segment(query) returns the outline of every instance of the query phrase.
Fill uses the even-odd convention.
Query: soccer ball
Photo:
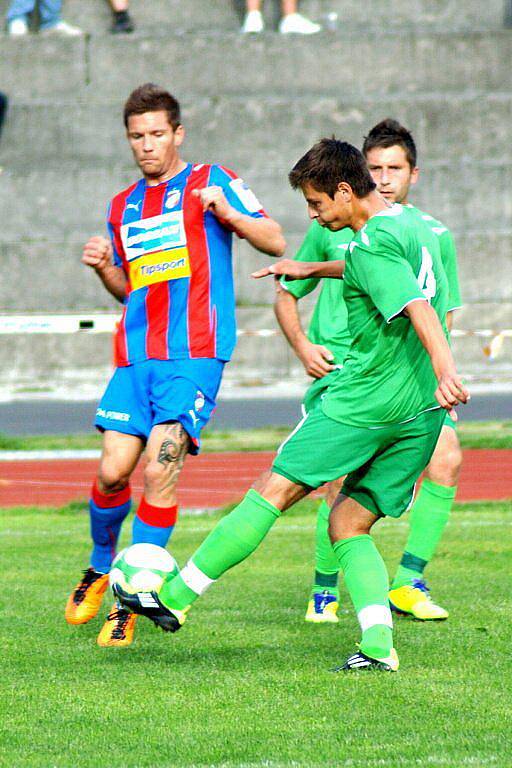
[[[178,564],[172,555],[165,549],[156,545],[147,543],[138,543],[124,549],[114,559],[109,576],[110,587],[117,585],[129,593],[159,591],[166,579],[170,576],[177,575],[179,571]]]

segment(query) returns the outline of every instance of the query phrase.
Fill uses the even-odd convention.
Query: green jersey
[[[351,342],[347,321],[347,311],[343,295],[343,279],[325,279],[311,319],[307,335],[312,343],[325,345],[333,353],[336,365],[342,363]],[[337,261],[345,258],[347,248],[354,235],[350,228],[345,228],[337,232],[332,232],[322,227],[315,220],[309,228],[301,246],[294,259],[302,262],[323,261]],[[322,279],[316,278],[288,281],[282,278],[281,285],[298,300],[314,290]]]
[[[421,412],[438,407],[434,394],[437,384],[430,360],[411,323],[403,313],[404,308],[414,300],[429,300],[444,325],[448,302],[447,278],[442,265],[439,240],[430,227],[413,212],[400,205],[396,204],[372,217],[355,236],[347,252],[344,285],[344,296],[348,312],[348,325],[352,342],[342,368],[334,379],[322,402],[323,411],[330,418],[353,426],[376,427],[412,420]]]
[[[438,238],[440,246],[442,263],[447,277],[448,285],[448,301],[447,312],[451,311],[461,307],[462,304],[458,274],[457,258],[456,249],[452,234],[444,224],[412,205],[408,204],[406,207],[415,214],[429,226]]]

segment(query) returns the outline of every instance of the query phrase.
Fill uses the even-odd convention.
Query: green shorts
[[[457,429],[457,424],[450,416],[448,411],[446,411],[445,414],[445,418],[442,426],[446,426],[451,428],[455,430]]]
[[[364,428],[351,426],[334,420],[325,415],[319,406],[306,415],[280,448],[271,470],[296,484],[313,489],[347,474],[342,490],[344,494],[353,498],[376,515],[398,517],[406,511],[412,500],[415,483],[432,456],[446,415],[441,408],[420,414],[413,420],[380,428]]]
[[[318,379],[315,379],[305,392],[302,406],[304,413],[308,413],[321,403],[322,398],[328,387],[332,384],[334,379],[339,373],[340,368],[339,368]]]

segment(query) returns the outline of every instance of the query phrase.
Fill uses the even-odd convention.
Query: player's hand
[[[210,211],[218,218],[224,221],[229,222],[231,216],[235,213],[235,209],[229,204],[224,194],[222,187],[218,186],[209,186],[198,190],[193,190],[192,194],[200,199],[203,208],[203,212]]]
[[[257,279],[272,275],[277,279],[283,275],[292,280],[308,278],[308,264],[303,262],[296,261],[292,259],[281,259],[281,260],[262,268],[252,273],[250,277]]]
[[[90,238],[84,246],[81,259],[82,263],[100,272],[111,265],[113,252],[110,240],[101,236],[95,236]]]
[[[455,373],[449,372],[441,375],[438,381],[438,387],[435,393],[435,397],[440,406],[447,410],[454,421],[458,418],[454,408],[462,403],[465,404],[470,400],[470,395],[459,376]]]
[[[335,369],[334,361],[334,357],[331,351],[324,346],[315,344],[305,340],[298,351],[299,358],[303,364],[307,374],[315,378],[322,378]]]

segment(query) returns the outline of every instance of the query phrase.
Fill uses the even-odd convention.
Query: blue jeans
[[[38,5],[40,20],[40,29],[50,28],[56,25],[60,20],[60,16],[62,0],[39,0]],[[36,4],[36,0],[12,0],[7,13],[7,21],[10,22],[15,19],[20,18],[26,21],[28,15],[33,12]]]

